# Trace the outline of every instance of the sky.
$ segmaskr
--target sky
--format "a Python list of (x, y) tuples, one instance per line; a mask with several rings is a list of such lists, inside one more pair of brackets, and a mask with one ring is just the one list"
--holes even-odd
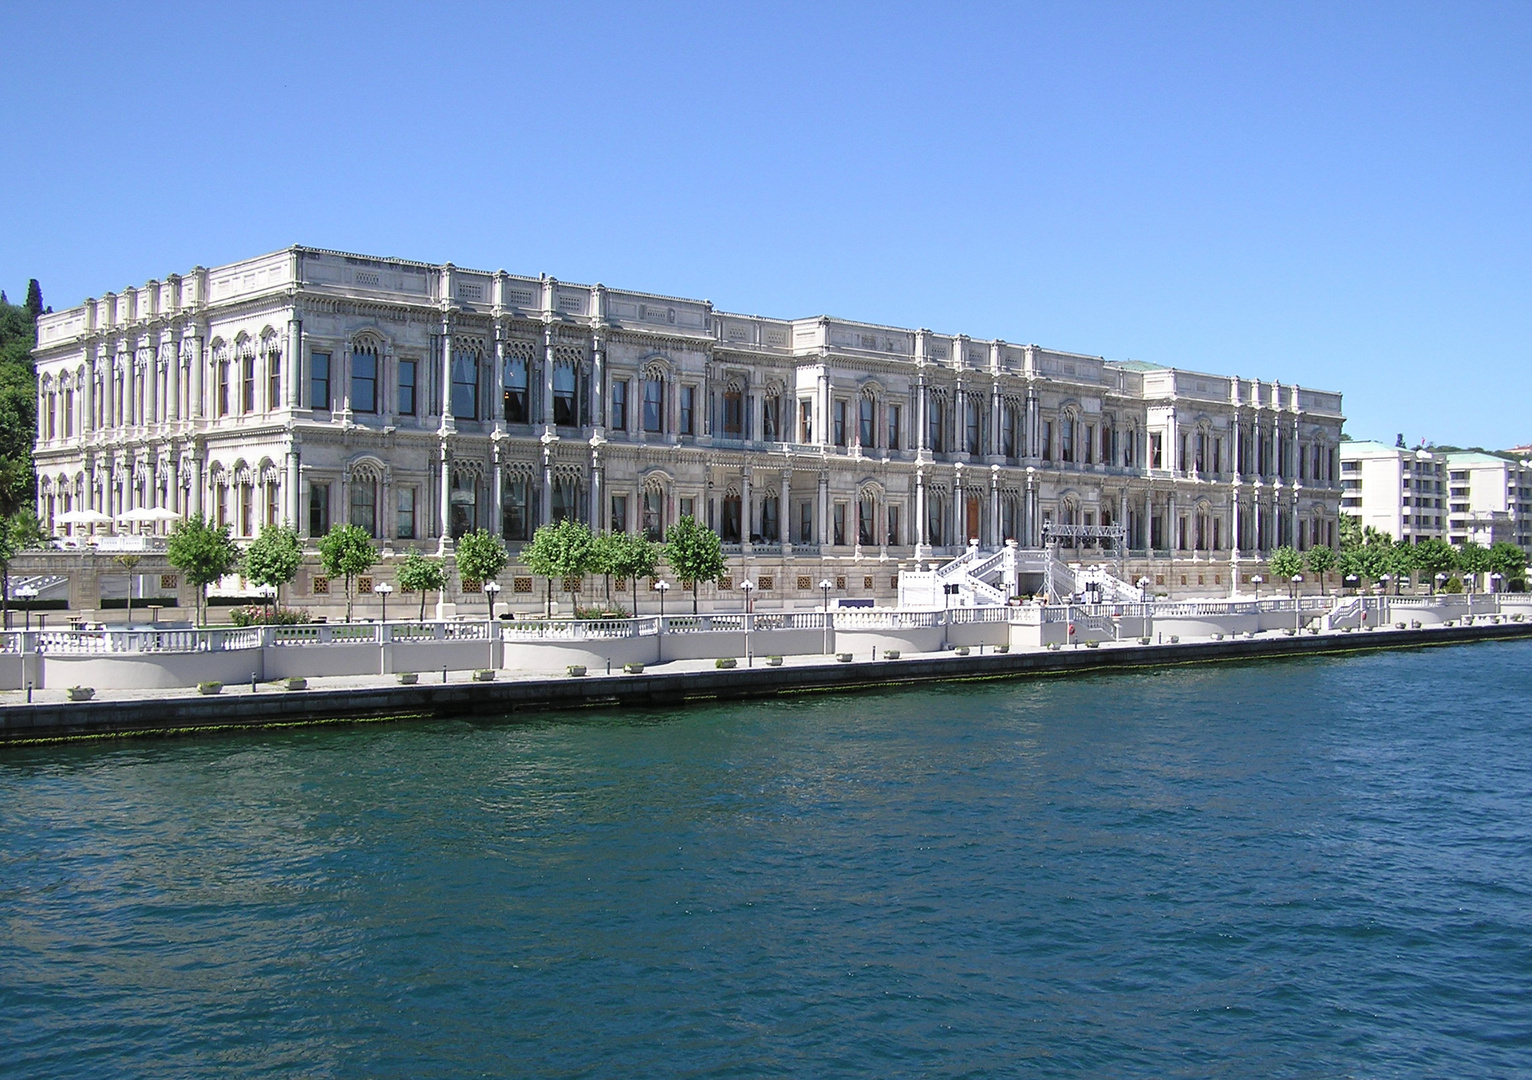
[(33, 276), (56, 309), (149, 279), (301, 244), (709, 299), (720, 309), (788, 318), (824, 314), (1341, 391), (1352, 437), (1502, 447), (1531, 442), (1532, 5), (1495, 3), (651, 4), (40, 4), (0, 0), (5, 147), (0, 158), (0, 285), (18, 302)]

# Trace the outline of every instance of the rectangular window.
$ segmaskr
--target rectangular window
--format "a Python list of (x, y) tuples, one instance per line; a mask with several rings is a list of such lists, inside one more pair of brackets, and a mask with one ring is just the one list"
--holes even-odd
[(679, 392), (679, 431), (681, 435), (692, 436), (696, 435), (695, 424), (695, 410), (696, 388), (692, 386), (682, 386)]
[(863, 546), (871, 546), (875, 544), (875, 504), (873, 499), (863, 498), (858, 501), (857, 527), (858, 531), (858, 543)]
[(316, 483), (310, 485), (309, 516), (309, 532), (311, 537), (320, 537), (328, 533), (330, 526), (330, 514), (329, 503), (330, 485), (326, 483)]
[(779, 512), (780, 500), (775, 498), (764, 498), (761, 504), (761, 535), (764, 542), (775, 543), (780, 540), (779, 529)]
[(479, 419), (478, 402), (479, 389), (478, 382), (478, 365), (475, 355), (466, 351), (461, 353), (454, 353), (451, 363), (451, 410), (454, 417), (467, 420)]
[(627, 533), (628, 499), (626, 495), (612, 495), (611, 500), (609, 531), (616, 533)]
[(610, 425), (614, 431), (627, 431), (627, 421), (628, 380), (613, 380), (611, 386), (611, 410)]
[(400, 539), (415, 539), (415, 514), (416, 488), (406, 487), (396, 490), (396, 536)]
[(865, 448), (875, 447), (874, 412), (875, 405), (872, 399), (864, 395), (859, 399), (859, 443)]
[(242, 391), (241, 396), (242, 412), (249, 414), (255, 411), (255, 359), (253, 354), (246, 354), (241, 361), (241, 369)]
[(577, 374), (573, 366), (561, 365), (554, 370), (554, 400), (553, 404), (554, 422), (556, 426), (574, 427), (578, 425), (577, 400)]
[(971, 396), (966, 399), (966, 413), (965, 422), (966, 436), (966, 450), (971, 455), (978, 455), (982, 453), (982, 416), (981, 403)]
[(886, 543), (891, 546), (897, 546), (900, 542), (900, 513), (898, 505), (890, 504), (887, 508), (887, 536)]
[(1065, 462), (1073, 462), (1075, 458), (1075, 421), (1070, 417), (1065, 416), (1060, 423), (1060, 461)]
[(241, 483), (239, 491), (239, 522), (240, 528), (239, 535), (247, 537), (254, 535), (253, 523), (254, 515), (254, 489), (252, 483)]
[(811, 544), (813, 535), (812, 526), (812, 504), (806, 501), (799, 505), (799, 531), (798, 542), (804, 544)]
[(352, 357), (351, 394), (351, 408), (353, 412), (372, 413), (377, 412), (377, 358), (373, 353), (357, 352)]
[(331, 401), (330, 384), (330, 354), (316, 352), (311, 354), (310, 372), (311, 377), (310, 408), (317, 410), (329, 410)]
[(416, 416), (417, 384), (417, 361), (413, 359), (405, 359), (398, 362), (398, 414), (404, 416)]
[(525, 481), (512, 481), (504, 485), (502, 512), (502, 533), (507, 540), (525, 541), (530, 539), (532, 532), (532, 516), (530, 510), (530, 485)]
[(737, 497), (725, 497), (721, 503), (721, 526), (719, 530), (721, 541), (728, 543), (741, 543), (741, 499)]
[(281, 356), (279, 352), (272, 351), (267, 353), (267, 411), (277, 411), (281, 406)]
[(663, 429), (664, 407), (663, 409), (664, 385), (662, 380), (654, 379), (646, 379), (643, 384), (644, 399), (643, 404), (643, 430), (647, 433), (661, 433)]
[(901, 407), (895, 404), (889, 406), (887, 412), (887, 447), (891, 450), (898, 450), (901, 446)]
[(1150, 469), (1163, 469), (1163, 432), (1153, 432), (1150, 436)]
[(1051, 420), (1043, 420), (1040, 425), (1041, 443), (1041, 460), (1046, 461), (1053, 461), (1053, 424)]
[(1084, 464), (1093, 464), (1095, 448), (1095, 426), (1087, 424), (1083, 427)]
[(680, 517), (691, 517), (695, 519), (695, 498), (687, 497), (678, 500), (678, 509)]
[(725, 438), (739, 439), (743, 437), (744, 396), (741, 391), (726, 391), (723, 396), (723, 434)]
[(932, 452), (939, 453), (944, 451), (943, 436), (943, 405), (939, 399), (932, 397), (929, 402), (928, 433), (929, 448)]
[(663, 538), (663, 494), (653, 491), (645, 491), (642, 496), (643, 534), (649, 540), (659, 543)]
[(524, 357), (512, 356), (505, 360), (502, 373), (503, 385), (503, 420), (512, 423), (530, 423), (528, 372), (528, 366)]
[(1102, 463), (1110, 465), (1114, 459), (1113, 448), (1113, 442), (1116, 430), (1107, 425), (1103, 425), (1101, 432), (1101, 442), (1099, 459)]
[(264, 525), (277, 525), (281, 519), (281, 514), (279, 502), (279, 488), (277, 484), (268, 482), (265, 487), (266, 499), (265, 513), (263, 521)]
[(215, 525), (220, 528), (228, 524), (228, 496), (229, 488), (223, 484), (219, 484), (215, 490)]
[(846, 528), (847, 504), (838, 502), (833, 505), (833, 544), (843, 546), (846, 542)]
[[(217, 412), (219, 417), (228, 416), (230, 409), (230, 376), (229, 361), (223, 360), (217, 366)], [(119, 396), (116, 408), (122, 409), (122, 403)], [(121, 394), (121, 384), (118, 384), (117, 393)]]
[(1002, 435), (1002, 454), (1009, 458), (1014, 458), (1018, 455), (1016, 451), (1017, 437), (1017, 410), (1011, 406), (1006, 406), (1003, 412)]
[(847, 446), (847, 402), (838, 398), (833, 404), (833, 440), (835, 445), (842, 447)]
[(782, 440), (781, 417), (781, 399), (777, 397), (766, 397), (762, 403), (762, 437), (764, 441), (775, 442)]
[(376, 487), (372, 481), (353, 479), (350, 489), (350, 524), (366, 531), (369, 536), (376, 536)]
[(799, 400), (800, 436), (800, 443), (809, 444), (813, 442), (812, 399), (804, 398)]

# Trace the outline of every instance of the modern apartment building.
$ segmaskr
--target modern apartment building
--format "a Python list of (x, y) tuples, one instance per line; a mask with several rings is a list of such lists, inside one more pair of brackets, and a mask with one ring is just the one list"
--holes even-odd
[(1532, 460), (1516, 460), (1476, 451), (1446, 453), (1449, 487), (1449, 540), (1455, 544), (1473, 541), (1487, 546), (1498, 541), (1509, 541), (1532, 553)]
[(540, 523), (575, 517), (599, 529), (640, 530), (656, 538), (684, 514), (718, 529), (735, 564), (787, 600), (815, 596), (823, 572), (886, 595), (899, 562), (953, 555), (968, 544), (1040, 546), (1051, 524), (1123, 530), (1133, 573), (1218, 592), (1279, 544), (1335, 544), (1341, 503), (1341, 395), (1295, 385), (1103, 359), (1026, 345), (827, 318), (779, 319), (719, 312), (709, 302), (456, 267), (297, 247), (215, 269), (201, 268), (109, 294), (39, 320), (38, 512), (51, 527), (62, 512), (87, 507), (114, 518), (141, 507), (209, 516), (247, 539), (268, 523), (292, 522), (310, 540), (341, 520), (366, 528), (386, 551), (447, 550), (466, 529), (492, 528), (516, 548)]
[(1359, 518), (1364, 527), (1373, 527), (1397, 540), (1415, 543), (1428, 538), (1445, 539), (1447, 534), (1446, 467), (1441, 457), (1427, 450), (1398, 447), (1370, 441), (1344, 441), (1339, 450), (1342, 489), (1341, 512)]

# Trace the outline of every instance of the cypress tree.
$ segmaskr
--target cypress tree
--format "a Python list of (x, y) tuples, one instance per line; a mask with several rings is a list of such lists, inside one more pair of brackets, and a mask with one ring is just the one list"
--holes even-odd
[(43, 313), (43, 301), (41, 288), (37, 279), (29, 279), (25, 304), (25, 308), (29, 316), (34, 319)]

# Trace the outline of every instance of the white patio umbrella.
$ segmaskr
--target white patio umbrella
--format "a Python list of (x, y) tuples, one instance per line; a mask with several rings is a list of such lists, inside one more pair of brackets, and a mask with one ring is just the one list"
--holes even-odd
[(63, 512), (54, 517), (55, 523), (68, 524), (80, 524), (84, 525), (109, 524), (113, 520), (110, 516), (92, 508), (85, 508)]

